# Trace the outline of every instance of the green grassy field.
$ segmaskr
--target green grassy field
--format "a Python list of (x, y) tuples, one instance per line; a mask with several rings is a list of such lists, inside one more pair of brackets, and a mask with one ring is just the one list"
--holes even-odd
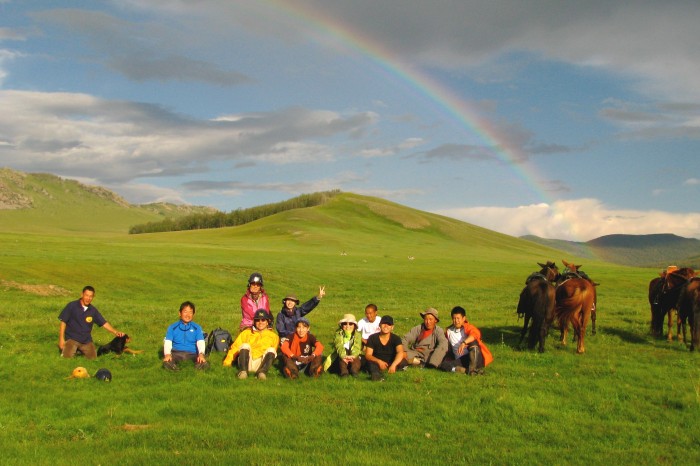
[[(575, 346), (560, 347), (555, 330), (550, 333), (544, 355), (516, 349), (521, 322), (514, 312), (525, 279), (542, 261), (563, 259), (558, 252), (446, 218), (415, 211), (372, 198), (343, 194), (324, 206), (290, 211), (236, 228), (129, 236), (122, 216), (84, 214), (84, 228), (39, 228), (41, 218), (0, 212), (0, 291), (4, 304), (0, 309), (0, 445), (3, 464), (466, 464), (700, 464), (700, 358), (678, 343), (652, 339), (648, 334), (647, 284), (657, 271), (576, 260), (599, 283), (598, 335), (587, 335), (585, 355), (575, 355)], [(415, 368), (390, 376), (382, 383), (324, 375), (321, 379), (289, 381), (273, 370), (267, 381), (237, 380), (233, 369), (221, 367), (222, 353), (211, 355), (212, 369), (198, 374), (189, 365), (177, 374), (161, 370), (158, 354), (167, 325), (177, 320), (178, 304), (187, 299), (198, 305), (195, 320), (207, 330), (220, 326), (234, 331), (240, 319), (239, 300), (250, 272), (262, 271), (275, 314), (281, 309), (281, 298), (290, 291), (307, 300), (324, 284), (328, 295), (309, 316), (313, 333), (327, 345), (341, 315), (350, 311), (361, 318), (365, 304), (372, 302), (396, 320), (395, 332), (401, 335), (420, 322), (419, 312), (430, 306), (438, 309), (446, 326), (452, 306), (466, 307), (470, 321), (479, 327), (495, 358), (485, 376), (476, 378)], [(132, 348), (146, 350), (142, 355), (65, 360), (57, 355), (58, 314), (68, 301), (76, 299), (86, 283), (96, 287), (95, 304), (116, 328), (133, 336)], [(92, 374), (101, 366), (111, 369), (113, 382), (65, 378), (80, 364)], [(106, 343), (112, 335), (96, 327), (92, 334), (98, 343)]]

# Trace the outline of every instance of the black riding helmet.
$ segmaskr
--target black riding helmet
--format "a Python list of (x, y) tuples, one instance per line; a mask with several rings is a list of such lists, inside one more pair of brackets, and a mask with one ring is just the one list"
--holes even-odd
[(258, 272), (255, 272), (250, 275), (248, 282), (249, 285), (254, 283), (258, 283), (262, 288), (263, 284), (263, 279), (262, 275)]
[(112, 375), (111, 373), (108, 369), (104, 368), (100, 368), (96, 373), (94, 377), (99, 380), (106, 382), (110, 382), (112, 379)]

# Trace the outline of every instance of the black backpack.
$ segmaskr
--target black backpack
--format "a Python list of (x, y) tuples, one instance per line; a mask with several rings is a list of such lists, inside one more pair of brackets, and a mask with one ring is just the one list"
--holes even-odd
[(209, 333), (207, 337), (206, 342), (205, 353), (208, 354), (212, 351), (222, 352), (226, 352), (229, 348), (232, 343), (232, 339), (231, 334), (226, 330), (221, 328), (217, 328)]

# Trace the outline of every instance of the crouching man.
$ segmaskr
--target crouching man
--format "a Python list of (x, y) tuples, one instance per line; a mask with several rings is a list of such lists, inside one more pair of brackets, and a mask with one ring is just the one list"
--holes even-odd
[(439, 369), (450, 372), (467, 373), (470, 375), (483, 375), (485, 367), (493, 361), (493, 357), (489, 350), (481, 340), (481, 333), (479, 329), (467, 322), (466, 313), (464, 308), (457, 306), (452, 309), (451, 313), (453, 325), (449, 326), (446, 330), (446, 336), (451, 349), (451, 357), (446, 357)]
[(279, 344), (279, 337), (270, 327), (272, 319), (269, 313), (263, 309), (258, 309), (254, 314), (252, 327), (248, 327), (241, 332), (231, 345), (223, 362), (224, 367), (231, 367), (235, 358), (239, 371), (237, 377), (242, 380), (248, 377), (248, 372), (254, 372), (259, 380), (265, 380), (267, 372), (273, 364), (277, 355), (277, 348)]

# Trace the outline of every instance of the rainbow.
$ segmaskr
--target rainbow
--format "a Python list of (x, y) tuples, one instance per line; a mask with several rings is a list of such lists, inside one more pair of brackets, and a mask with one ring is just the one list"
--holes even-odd
[(281, 0), (269, 0), (265, 2), (274, 9), (279, 10), (307, 27), (307, 31), (313, 34), (319, 43), (328, 44), (330, 39), (344, 47), (357, 52), (371, 61), (391, 79), (397, 78), (406, 83), (440, 108), (442, 112), (457, 122), (491, 149), (497, 158), (511, 168), (525, 183), (538, 199), (553, 205), (553, 201), (542, 187), (543, 183), (531, 165), (526, 162), (526, 158), (521, 151), (505, 142), (505, 138), (500, 138), (496, 129), (492, 123), (481, 117), (459, 96), (453, 91), (422, 70), (401, 61), (384, 45), (360, 33), (338, 19), (318, 9), (312, 9), (307, 3)]
[[(494, 125), (475, 111), (455, 92), (422, 70), (401, 61), (384, 45), (362, 34), (336, 18), (318, 9), (313, 9), (305, 3), (286, 0), (265, 0), (268, 5), (307, 27), (307, 31), (315, 36), (318, 43), (334, 43), (341, 47), (354, 51), (370, 60), (390, 79), (397, 78), (438, 106), (440, 110), (456, 121), (491, 149), (498, 159), (513, 170), (537, 198), (554, 209), (555, 202), (543, 187), (545, 183), (539, 177), (532, 164), (527, 163), (525, 155), (517, 148), (507, 143), (505, 138), (500, 137)], [(596, 257), (592, 250), (582, 243), (591, 255)]]

